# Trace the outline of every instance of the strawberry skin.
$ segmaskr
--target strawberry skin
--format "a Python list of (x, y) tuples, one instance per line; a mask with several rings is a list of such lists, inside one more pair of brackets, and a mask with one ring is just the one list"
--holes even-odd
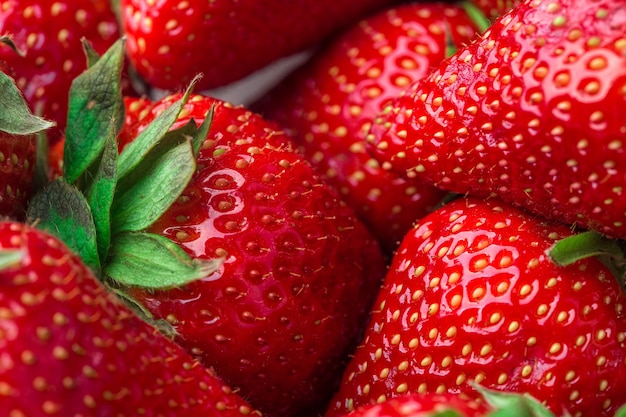
[(72, 80), (86, 68), (86, 61), (81, 42), (82, 37), (86, 38), (99, 53), (104, 52), (119, 36), (119, 28), (108, 0), (43, 0), (3, 0), (0, 6), (0, 35), (8, 34), (25, 56), (20, 56), (8, 46), (0, 43), (0, 60), (4, 60), (15, 72), (18, 86), (22, 90), (29, 105), (35, 113), (57, 123), (57, 128), (47, 133), (53, 138), (58, 138), (66, 123), (68, 102), (67, 97)]
[(0, 131), (0, 217), (7, 216), (13, 218), (20, 219), (24, 218), (27, 201), (31, 194), (35, 162), (36, 146), (34, 137), (30, 136), (13, 136)]
[(141, 76), (150, 84), (166, 90), (175, 90), (186, 85), (198, 73), (203, 73), (204, 77), (198, 85), (199, 89), (213, 88), (233, 82), (278, 59), (314, 46), (338, 31), (368, 14), (393, 3), (397, 0), (289, 0), (252, 0), (236, 2), (226, 0), (206, 1), (196, 4), (174, 0), (153, 1), (149, 0), (122, 0), (121, 4), (123, 28), (127, 37), (129, 58)]
[(608, 269), (595, 258), (585, 259), (567, 267), (557, 267), (545, 253), (557, 240), (572, 234), (568, 227), (543, 220), (507, 204), (470, 198), (457, 200), (424, 217), (406, 237), (398, 249), (375, 305), (364, 341), (358, 348), (344, 375), (341, 389), (333, 401), (328, 417), (339, 415), (356, 407), (409, 393), (473, 393), (469, 381), (497, 390), (530, 394), (558, 415), (587, 416), (612, 416), (626, 401), (623, 388), (626, 381), (626, 336), (625, 295)]
[(330, 184), (354, 210), (390, 253), (394, 249), (415, 220), (430, 212), (446, 194), (421, 181), (407, 180), (383, 169), (365, 150), (365, 136), (375, 116), (413, 81), (424, 77), (446, 57), (446, 47), (449, 36), (458, 45), (467, 44), (476, 32), (471, 21), (462, 8), (438, 3), (413, 3), (390, 8), (361, 21), (322, 50), (252, 108), (276, 121), (295, 140), (326, 182)]
[(626, 155), (626, 121), (623, 110), (626, 105), (626, 34), (625, 3), (620, 0), (573, 0), (543, 1), (526, 0), (497, 21), (481, 39), (460, 50), (426, 79), (413, 85), (407, 94), (399, 98), (378, 118), (369, 138), (372, 148), (385, 167), (430, 181), (438, 187), (455, 192), (480, 196), (495, 195), (547, 217), (599, 231), (612, 237), (626, 237), (625, 165), (619, 163)]
[[(201, 121), (211, 106), (215, 104), (215, 113), (209, 134), (200, 151), (195, 175), (180, 198), (148, 231), (163, 235), (182, 246), (192, 258), (208, 259), (223, 258), (225, 262), (217, 273), (179, 288), (157, 292), (132, 287), (129, 293), (158, 318), (166, 319), (177, 332), (176, 341), (207, 365), (213, 367), (232, 386), (267, 416), (291, 416), (313, 414), (325, 405), (338, 383), (347, 355), (355, 346), (386, 268), (380, 248), (350, 210), (342, 204), (314, 174), (311, 166), (292, 148), (288, 137), (253, 112), (204, 96), (192, 95), (177, 123), (182, 125), (191, 118)], [(142, 122), (146, 124), (179, 97), (175, 94), (156, 103)]]
[(24, 224), (0, 221), (0, 255), (9, 250), (22, 251), (22, 260), (4, 267), (0, 273), (0, 415), (5, 416), (154, 416), (237, 416), (255, 414), (252, 408), (218, 379), (211, 370), (205, 369), (174, 344), (140, 319), (99, 283), (81, 261), (55, 238)]

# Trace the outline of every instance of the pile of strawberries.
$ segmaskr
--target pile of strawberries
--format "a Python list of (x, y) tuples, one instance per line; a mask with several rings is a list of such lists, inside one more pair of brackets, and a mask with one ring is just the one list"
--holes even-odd
[[(622, 0), (476, 0), (463, 3), (389, 0), (254, 0), (244, 1), (117, 0), (4, 0), (0, 8), (0, 417), (266, 416), (271, 417), (626, 416), (626, 3)], [(302, 64), (245, 103), (230, 103), (212, 94), (282, 59), (305, 52)]]

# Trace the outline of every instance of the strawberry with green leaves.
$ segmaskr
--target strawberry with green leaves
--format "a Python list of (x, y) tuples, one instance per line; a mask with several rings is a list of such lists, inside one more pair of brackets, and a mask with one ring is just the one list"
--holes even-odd
[(333, 186), (383, 244), (389, 253), (394, 249), (415, 220), (426, 214), (440, 202), (445, 193), (421, 181), (408, 180), (386, 171), (365, 150), (365, 136), (375, 116), (413, 81), (425, 77), (445, 58), (451, 46), (468, 43), (476, 33), (475, 25), (461, 7), (437, 3), (410, 3), (391, 8), (362, 20), (323, 49), (253, 107), (269, 118), (277, 121), (286, 132), (295, 139), (307, 158), (329, 184)]
[(318, 45), (342, 29), (373, 12), (394, 3), (399, 0), (361, 0), (357, 2), (350, 0), (253, 0), (235, 2), (222, 0), (195, 3), (176, 0), (121, 0), (121, 17), (125, 34), (128, 39), (128, 50), (129, 58), (139, 74), (150, 84), (165, 90), (176, 90), (187, 84), (198, 73), (206, 74), (198, 85), (199, 89), (213, 88), (234, 82), (276, 60)]
[(567, 226), (545, 220), (494, 199), (486, 201), (473, 198), (460, 198), (421, 219), (404, 239), (395, 256), (375, 305), (365, 337), (344, 374), (341, 388), (333, 401), (327, 417), (337, 416), (360, 406), (411, 393), (463, 393), (473, 396), (472, 382), (496, 390), (530, 394), (557, 415), (588, 416), (612, 416), (626, 401), (623, 387), (626, 382), (626, 296), (608, 267), (593, 257), (578, 260), (568, 266), (557, 266), (548, 253), (555, 253), (555, 243), (573, 235)]
[(22, 223), (2, 221), (0, 227), (0, 355), (0, 415), (39, 417), (55, 415), (62, 416), (96, 415), (109, 416), (152, 416), (173, 417), (185, 414), (196, 416), (232, 417), (257, 414), (250, 406), (219, 379), (212, 370), (204, 368), (177, 345), (163, 336), (136, 315), (114, 295), (107, 291), (80, 259), (55, 237)]
[[(13, 78), (9, 77), (4, 71), (0, 71), (0, 90), (5, 97), (3, 109), (0, 115), (0, 217), (10, 217), (22, 220), (25, 216), (27, 202), (33, 190), (34, 174), (36, 162), (36, 134), (52, 127), (53, 123), (32, 115), (24, 99)], [(19, 124), (11, 122), (16, 113), (24, 114)]]
[(36, 0), (3, 0), (0, 10), (0, 35), (7, 36), (14, 45), (14, 48), (0, 41), (0, 60), (4, 60), (15, 72), (18, 86), (23, 91), (29, 105), (35, 113), (57, 123), (57, 128), (48, 131), (49, 138), (56, 139), (62, 134), (67, 118), (68, 93), (72, 80), (86, 69), (86, 61), (81, 42), (83, 37), (92, 43), (94, 49), (102, 53), (114, 43), (119, 36), (119, 27), (114, 13), (108, 0)]
[(623, 109), (626, 105), (626, 24), (623, 0), (570, 0), (544, 1), (526, 0), (496, 22), (480, 40), (461, 49), (430, 76), (412, 86), (408, 93), (398, 98), (378, 117), (369, 137), (373, 151), (385, 167), (412, 177), (422, 178), (443, 189), (485, 197), (494, 195), (550, 218), (596, 230), (612, 237), (626, 237), (626, 165), (620, 163), (626, 154), (626, 120)]
[(348, 207), (342, 204), (291, 145), (290, 139), (271, 124), (246, 109), (186, 91), (152, 103), (127, 100), (126, 114), (118, 85), (124, 44), (121, 40), (74, 82), (70, 96), (69, 123), (64, 147), (63, 176), (53, 181), (34, 197), (29, 209), (29, 221), (61, 237), (115, 291), (205, 365), (213, 367), (220, 376), (264, 414), (282, 416), (312, 414), (324, 407), (338, 384), (342, 370), (363, 329), (370, 308), (386, 268), (379, 245)]
[[(294, 150), (288, 137), (253, 112), (204, 96), (192, 94), (175, 126), (186, 124), (191, 119), (202, 121), (212, 106), (214, 110), (210, 131), (198, 155), (198, 170), (177, 202), (148, 230), (176, 242), (193, 258), (224, 260), (218, 273), (180, 288), (166, 291), (132, 288), (129, 294), (157, 317), (168, 321), (177, 334), (176, 340), (206, 364), (212, 366), (233, 386), (241, 389), (248, 399), (268, 415), (299, 415), (321, 408), (335, 388), (346, 357), (359, 337), (385, 268), (379, 246), (353, 214), (314, 173), (312, 167)], [(179, 99), (179, 94), (161, 99), (143, 120), (144, 126)]]

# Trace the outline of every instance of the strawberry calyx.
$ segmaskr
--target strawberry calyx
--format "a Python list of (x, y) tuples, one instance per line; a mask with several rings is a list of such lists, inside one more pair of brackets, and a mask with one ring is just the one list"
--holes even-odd
[(38, 133), (55, 126), (54, 122), (46, 120), (33, 114), (30, 110), (22, 94), (12, 78), (0, 70), (0, 91), (2, 91), (2, 99), (0, 102), (0, 131), (17, 136), (29, 136)]
[(491, 407), (495, 410), (489, 414), (489, 417), (555, 417), (555, 415), (536, 399), (527, 393), (522, 393), (506, 392), (489, 389), (476, 383), (470, 383), (482, 396)]
[(626, 269), (625, 242), (620, 240), (609, 238), (595, 231), (585, 231), (559, 240), (553, 247), (548, 250), (548, 254), (554, 263), (560, 266), (567, 266), (572, 264), (579, 260), (591, 257), (597, 257), (612, 273), (622, 288), (626, 291)]
[(193, 120), (181, 128), (171, 130), (198, 79), (193, 81), (181, 99), (161, 114), (118, 155), (116, 138), (124, 119), (124, 105), (121, 89), (121, 75), (125, 40), (121, 38), (100, 57), (82, 40), (90, 67), (74, 80), (71, 87), (65, 145), (64, 175), (46, 184), (32, 199), (28, 207), (27, 220), (38, 228), (57, 236), (87, 264), (102, 281), (117, 292), (124, 286), (140, 286), (152, 289), (176, 287), (211, 275), (220, 266), (221, 260), (192, 260), (183, 249), (164, 237), (145, 232), (179, 197), (187, 185), (196, 169), (196, 156), (209, 129), (212, 118), (211, 112), (199, 127)]

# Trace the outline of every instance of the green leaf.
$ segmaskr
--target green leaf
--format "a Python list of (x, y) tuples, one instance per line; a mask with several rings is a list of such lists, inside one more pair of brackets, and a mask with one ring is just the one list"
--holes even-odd
[(528, 394), (523, 394), (510, 392), (506, 392), (488, 389), (477, 384), (472, 385), (496, 411), (488, 415), (492, 417), (555, 417), (553, 413), (548, 410), (545, 406)]
[(482, 34), (486, 32), (490, 27), (492, 23), (486, 15), (475, 5), (473, 1), (466, 0), (462, 2), (462, 6), (465, 10), (467, 14), (473, 22), (477, 28), (479, 33)]
[(83, 261), (95, 271), (99, 271), (100, 265), (96, 240), (96, 230), (89, 205), (82, 193), (75, 186), (68, 184), (64, 179), (60, 178), (49, 184), (33, 197), (29, 205), (27, 215), (29, 223), (61, 239), (67, 246), (81, 257)]
[(90, 42), (87, 39), (83, 38), (81, 39), (83, 46), (84, 52), (86, 56), (87, 62), (87, 68), (91, 68), (98, 62), (101, 57), (99, 53), (95, 50)]
[(192, 260), (183, 249), (168, 239), (159, 235), (137, 232), (124, 232), (116, 236), (110, 251), (110, 257), (104, 268), (106, 276), (124, 285), (156, 289), (164, 289), (182, 286), (190, 282), (210, 276), (220, 267), (222, 260), (217, 259), (212, 261)]
[(194, 154), (197, 158), (201, 147), (208, 135), (211, 126), (213, 121), (214, 115), (215, 105), (211, 105), (211, 106), (205, 118), (199, 127), (194, 135), (192, 141)]
[(170, 148), (165, 147), (161, 152), (161, 147), (157, 147), (154, 151), (147, 155), (140, 166), (133, 171), (133, 181), (126, 185), (121, 193), (116, 193), (112, 210), (112, 228), (114, 233), (122, 231), (138, 231), (146, 229), (151, 225), (173, 204), (183, 191), (194, 174), (196, 166), (191, 143), (188, 139)]
[(0, 71), (0, 101), (0, 131), (15, 135), (27, 136), (40, 132), (55, 126), (54, 122), (48, 121), (40, 117), (33, 115), (29, 107), (22, 94), (11, 77)]
[(6, 270), (8, 268), (19, 265), (25, 255), (23, 251), (18, 249), (0, 249), (0, 271)]
[(68, 182), (73, 183), (99, 158), (107, 139), (111, 120), (124, 121), (123, 102), (120, 85), (121, 73), (124, 55), (124, 40), (120, 39), (91, 67), (73, 80), (69, 96), (68, 119), (64, 152), (64, 175)]
[(198, 80), (197, 76), (192, 82), (181, 99), (167, 108), (161, 113), (130, 143), (124, 148), (119, 157), (118, 162), (118, 178), (121, 179), (130, 173), (137, 166), (142, 162), (151, 151), (163, 138), (171, 128), (178, 118), (194, 87)]
[(42, 189), (48, 183), (50, 178), (49, 173), (49, 142), (45, 132), (40, 132), (36, 134), (36, 152), (35, 167), (33, 181), (33, 193), (35, 193)]
[(626, 405), (618, 409), (615, 415), (615, 417), (626, 417)]
[(97, 246), (100, 259), (106, 259), (111, 237), (111, 211), (116, 185), (116, 164), (118, 152), (117, 150), (114, 125), (115, 121), (112, 121), (109, 133), (109, 137), (105, 143), (105, 147), (92, 183), (86, 195), (93, 217), (97, 234)]
[(570, 236), (560, 240), (549, 250), (549, 255), (554, 262), (560, 266), (565, 266), (570, 265), (577, 261), (587, 258), (600, 255), (610, 255), (619, 257), (623, 257), (623, 253), (616, 241), (605, 237), (594, 231), (587, 231)]

